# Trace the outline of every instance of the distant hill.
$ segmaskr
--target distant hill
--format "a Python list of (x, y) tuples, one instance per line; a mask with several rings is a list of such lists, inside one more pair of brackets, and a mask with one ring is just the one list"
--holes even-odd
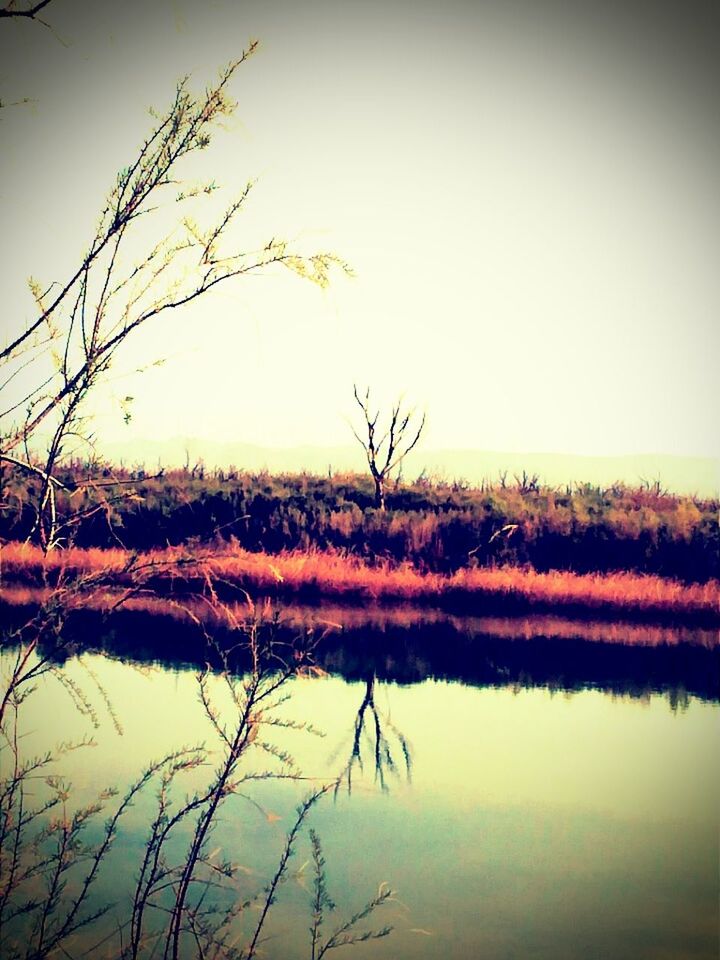
[[(414, 480), (423, 472), (430, 477), (448, 480), (464, 480), (474, 485), (484, 480), (497, 481), (501, 471), (507, 471), (508, 482), (524, 471), (530, 475), (537, 474), (543, 482), (554, 486), (585, 482), (606, 486), (618, 480), (634, 486), (643, 481), (656, 482), (673, 492), (715, 497), (720, 490), (720, 459), (657, 454), (599, 457), (534, 452), (526, 453), (448, 449), (427, 450), (417, 449), (408, 457), (403, 466), (405, 479)], [(365, 470), (366, 466), (360, 445), (331, 447), (307, 446), (281, 448), (190, 438), (175, 437), (161, 441), (141, 440), (108, 443), (102, 446), (102, 452), (109, 460), (129, 466), (142, 465), (150, 471), (159, 464), (166, 467), (194, 464), (202, 460), (207, 467), (234, 467), (251, 471), (266, 469), (273, 473), (305, 471), (322, 474)]]

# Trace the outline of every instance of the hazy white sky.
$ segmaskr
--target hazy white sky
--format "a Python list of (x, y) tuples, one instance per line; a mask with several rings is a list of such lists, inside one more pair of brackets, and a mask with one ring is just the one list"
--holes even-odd
[[(147, 107), (167, 105), (178, 77), (191, 72), (200, 86), (255, 37), (262, 46), (233, 82), (238, 112), (203, 157), (207, 173), (234, 195), (251, 176), (260, 178), (243, 222), (249, 236), (293, 238), (304, 251), (334, 250), (357, 271), (322, 292), (283, 271), (238, 282), (146, 331), (117, 359), (110, 392), (97, 399), (95, 428), (100, 438), (199, 436), (277, 445), (347, 443), (353, 381), (372, 386), (381, 400), (401, 393), (428, 412), (427, 445), (520, 451), (717, 454), (720, 275), (720, 131), (716, 67), (717, 27), (701, 3), (483, 3), (157, 2), (145, 4), (54, 0), (46, 14), (56, 34), (33, 23), (0, 24), (0, 92), (4, 102), (31, 96), (35, 103), (0, 111), (3, 331), (33, 317), (24, 279), (63, 280), (88, 244), (104, 195), (151, 125)], [(124, 426), (118, 398), (134, 395), (132, 424)], [(167, 363), (140, 376), (120, 376), (163, 356)]]

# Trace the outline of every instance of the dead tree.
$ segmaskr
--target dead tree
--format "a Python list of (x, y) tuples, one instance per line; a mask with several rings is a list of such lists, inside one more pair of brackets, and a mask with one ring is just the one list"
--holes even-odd
[[(370, 391), (368, 387), (362, 400), (354, 384), (354, 397), (363, 413), (368, 438), (364, 439), (353, 429), (354, 435), (365, 451), (369, 467), (375, 486), (375, 505), (377, 509), (385, 510), (385, 484), (393, 470), (400, 465), (405, 457), (416, 445), (424, 427), (426, 418), (424, 412), (416, 431), (412, 423), (416, 415), (415, 408), (405, 413), (401, 408), (402, 401), (400, 398), (391, 411), (389, 426), (380, 439), (377, 440), (379, 409), (373, 415), (370, 411)], [(413, 437), (408, 443), (406, 434)]]

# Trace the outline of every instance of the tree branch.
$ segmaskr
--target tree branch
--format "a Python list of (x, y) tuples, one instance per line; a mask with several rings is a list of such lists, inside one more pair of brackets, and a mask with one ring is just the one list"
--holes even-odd
[(0, 18), (25, 18), (34, 19), (52, 0), (40, 0), (31, 7), (22, 9), (16, 9), (13, 2), (0, 9)]

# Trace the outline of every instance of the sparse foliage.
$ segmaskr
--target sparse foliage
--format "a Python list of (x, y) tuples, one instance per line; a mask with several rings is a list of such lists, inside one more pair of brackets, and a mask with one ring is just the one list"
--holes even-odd
[(383, 938), (392, 932), (392, 926), (385, 926), (376, 930), (356, 931), (357, 924), (371, 916), (374, 911), (392, 898), (393, 892), (385, 883), (381, 884), (376, 895), (347, 920), (339, 924), (326, 940), (322, 940), (322, 928), (326, 918), (326, 912), (335, 911), (335, 905), (329, 895), (327, 886), (326, 865), (319, 836), (311, 828), (310, 835), (313, 865), (313, 889), (310, 960), (320, 960), (329, 951), (339, 947)]
[[(221, 284), (279, 265), (323, 287), (333, 266), (341, 262), (329, 253), (300, 254), (283, 241), (274, 238), (259, 248), (239, 252), (230, 244), (229, 234), (254, 185), (250, 182), (217, 219), (203, 227), (192, 211), (218, 189), (212, 181), (200, 185), (184, 183), (184, 160), (209, 146), (214, 126), (236, 107), (227, 92), (231, 79), (257, 47), (253, 42), (244, 53), (221, 72), (218, 82), (200, 95), (193, 94), (187, 79), (180, 82), (171, 105), (128, 166), (118, 174), (85, 255), (64, 283), (46, 286), (33, 279), (29, 283), (36, 307), (36, 318), (11, 337), (0, 352), (3, 433), (0, 437), (0, 457), (39, 481), (33, 502), (37, 518), (31, 535), (46, 551), (60, 544), (55, 503), (60, 484), (55, 475), (70, 446), (89, 439), (89, 399), (106, 376), (120, 348), (144, 325), (200, 298)], [(186, 216), (167, 221), (168, 204), (189, 208)], [(32, 386), (18, 390), (17, 383)]]
[[(275, 727), (318, 733), (309, 725), (276, 714), (287, 696), (283, 689), (296, 674), (312, 675), (314, 642), (310, 636), (279, 634), (277, 617), (258, 619), (249, 600), (247, 620), (216, 600), (210, 582), (203, 600), (233, 635), (221, 648), (188, 606), (187, 612), (206, 639), (208, 655), (220, 666), (230, 711), (216, 706), (217, 684), (211, 686), (207, 669), (198, 675), (199, 703), (214, 732), (214, 743), (177, 749), (149, 765), (121, 796), (110, 786), (88, 805), (73, 807), (72, 789), (59, 772), (65, 752), (93, 745), (90, 740), (58, 745), (57, 749), (37, 757), (23, 758), (20, 718), (23, 701), (33, 693), (33, 684), (49, 673), (65, 684), (75, 705), (98, 723), (88, 694), (56, 667), (47, 637), (35, 624), (35, 638), (42, 634), (43, 642), (18, 643), (0, 711), (0, 752), (3, 774), (0, 784), (0, 952), (10, 960), (38, 960), (55, 955), (72, 955), (79, 942), (86, 954), (101, 946), (106, 957), (129, 960), (160, 955), (170, 960), (191, 956), (245, 960), (255, 957), (264, 941), (264, 931), (311, 809), (337, 782), (331, 779), (308, 794), (298, 806), (275, 869), (263, 887), (239, 883), (237, 863), (210, 850), (208, 841), (226, 805), (256, 804), (246, 792), (252, 783), (269, 779), (304, 780), (291, 755), (277, 748), (267, 734)], [(144, 791), (156, 789), (155, 809), (141, 850), (128, 915), (118, 914), (115, 930), (110, 912), (116, 905), (93, 895), (129, 809)], [(391, 897), (386, 886), (327, 939), (321, 940), (322, 912), (331, 906), (324, 880), (318, 878), (312, 917), (315, 934), (310, 954), (319, 960), (331, 948), (388, 935), (390, 928), (356, 933), (356, 925)], [(231, 674), (228, 653), (241, 649), (250, 666), (241, 678)], [(177, 781), (190, 775), (202, 784), (179, 800)], [(316, 870), (325, 870), (318, 838), (311, 834)], [(270, 765), (247, 764), (249, 754), (269, 757)], [(105, 825), (98, 831), (97, 819), (109, 809)], [(63, 623), (56, 619), (52, 627), (61, 632)]]
[[(102, 469), (92, 457), (82, 480), (67, 484), (63, 467), (76, 444), (91, 444), (91, 401), (124, 344), (149, 322), (193, 302), (222, 284), (279, 265), (323, 287), (334, 265), (347, 269), (333, 254), (302, 254), (274, 237), (256, 248), (237, 245), (230, 233), (254, 186), (250, 182), (219, 216), (203, 224), (197, 211), (218, 188), (214, 182), (188, 183), (185, 161), (208, 146), (217, 123), (235, 108), (227, 89), (237, 70), (256, 49), (255, 42), (202, 95), (193, 94), (187, 78), (178, 84), (173, 101), (129, 164), (117, 175), (85, 254), (63, 283), (30, 281), (35, 318), (21, 329), (11, 322), (0, 355), (0, 496), (7, 507), (7, 475), (24, 478), (23, 502), (34, 512), (27, 538), (40, 546), (44, 562), (42, 599), (25, 625), (1, 638), (10, 666), (0, 698), (0, 953), (9, 960), (32, 960), (70, 954), (78, 932), (96, 932), (102, 938), (83, 952), (127, 960), (159, 955), (168, 960), (189, 956), (251, 960), (263, 941), (263, 931), (309, 811), (334, 782), (316, 788), (301, 804), (269, 884), (238, 901), (233, 888), (237, 867), (207, 848), (220, 811), (231, 801), (242, 803), (250, 781), (274, 778), (303, 779), (292, 758), (263, 734), (274, 725), (312, 731), (309, 725), (274, 717), (286, 682), (313, 667), (311, 637), (281, 640), (271, 622), (258, 622), (249, 597), (247, 619), (219, 601), (213, 579), (196, 551), (159, 561), (129, 555), (121, 566), (68, 577), (63, 562), (49, 574), (49, 552), (71, 544), (80, 526), (102, 512), (114, 538), (113, 509), (136, 499), (135, 484)], [(198, 677), (199, 700), (217, 741), (211, 746), (181, 747), (150, 765), (118, 800), (110, 787), (90, 804), (73, 809), (71, 787), (62, 779), (61, 762), (65, 750), (89, 744), (63, 745), (41, 757), (23, 757), (20, 717), (38, 682), (55, 676), (80, 712), (98, 722), (90, 697), (57, 665), (74, 652), (65, 636), (69, 613), (95, 592), (115, 589), (112, 610), (152, 588), (153, 579), (162, 572), (172, 577), (189, 568), (202, 588), (193, 601), (208, 608), (230, 630), (250, 667), (240, 679), (231, 672), (227, 656), (189, 604), (177, 603), (205, 637), (209, 657), (221, 671), (234, 712), (230, 720), (215, 706), (206, 671)], [(127, 810), (153, 784), (157, 790), (156, 807), (139, 863), (130, 916), (107, 934), (111, 904), (93, 898)], [(212, 761), (215, 765), (204, 785), (178, 802), (177, 780)], [(35, 3), (6, 3), (0, 16), (36, 19), (50, 0)], [(246, 766), (249, 752), (269, 757), (267, 770)], [(110, 815), (98, 833), (97, 820), (106, 809)], [(133, 397), (126, 396), (122, 409), (127, 418)], [(68, 509), (58, 512), (58, 496)]]

